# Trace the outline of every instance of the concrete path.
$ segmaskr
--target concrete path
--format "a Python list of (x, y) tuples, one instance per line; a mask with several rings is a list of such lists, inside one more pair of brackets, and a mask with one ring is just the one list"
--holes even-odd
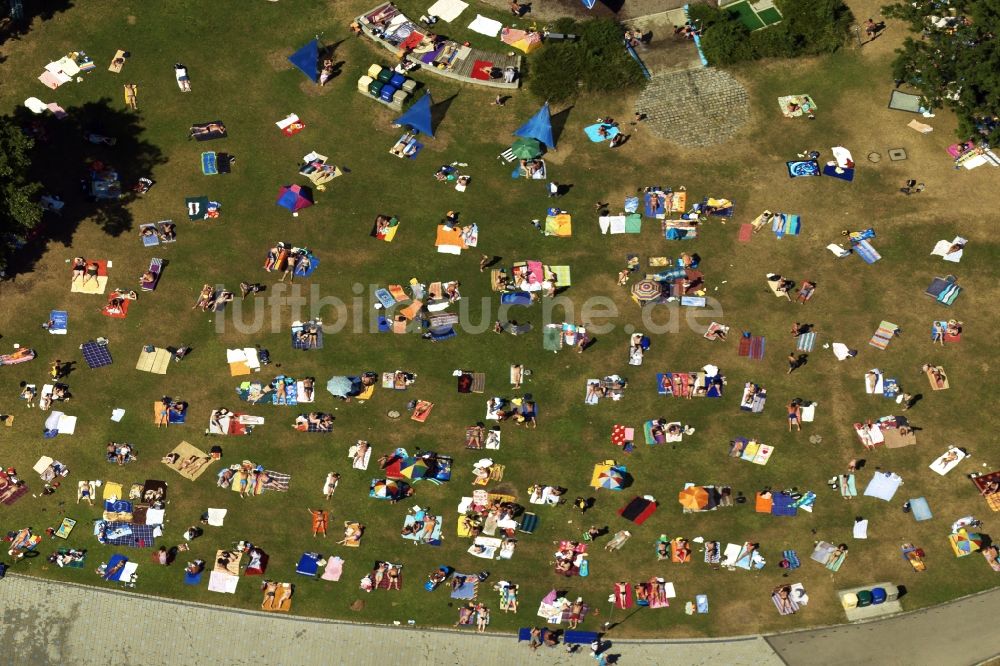
[(996, 628), (996, 619), (1000, 611), (1000, 588), (971, 596), (943, 605), (898, 615), (883, 620), (768, 636), (766, 640), (789, 665), (807, 664), (814, 666), (861, 664), (878, 664), (882, 666), (936, 664), (959, 666), (980, 664), (1000, 655), (1000, 632)]
[[(490, 666), (524, 662), (541, 666), (594, 663), (585, 646), (576, 654), (566, 654), (562, 648), (541, 648), (535, 653), (506, 635), (451, 631), (431, 631), (306, 619), (227, 609), (13, 575), (0, 582), (0, 641), (8, 656), (16, 655), (16, 663), (46, 664), (71, 663), (80, 665), (119, 663), (163, 664), (224, 663), (234, 666), (340, 664), (383, 666), (387, 663)], [(939, 607), (871, 623), (766, 637), (754, 636), (720, 640), (642, 641), (613, 641), (607, 652), (623, 664), (678, 663), (695, 665), (760, 666), (847, 664), (909, 664), (940, 663), (958, 666), (977, 664), (1000, 652), (1000, 635), (991, 628), (1000, 606), (1000, 589)]]

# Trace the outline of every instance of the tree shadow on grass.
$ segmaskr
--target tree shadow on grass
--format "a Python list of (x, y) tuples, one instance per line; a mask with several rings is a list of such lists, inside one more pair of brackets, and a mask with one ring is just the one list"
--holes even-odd
[[(52, 18), (58, 13), (64, 12), (74, 6), (73, 0), (23, 0), (19, 3), (21, 7), (21, 13), (19, 17), (10, 9), (14, 2), (7, 0), (0, 0), (0, 46), (12, 39), (19, 39), (30, 31), (35, 19), (45, 21)], [(0, 63), (6, 59), (0, 56)]]
[[(60, 197), (65, 204), (60, 213), (45, 213), (41, 222), (29, 235), (26, 243), (16, 251), (7, 268), (8, 277), (32, 271), (44, 252), (47, 241), (56, 240), (69, 247), (77, 229), (84, 220), (92, 220), (108, 235), (116, 237), (134, 228), (133, 217), (127, 206), (138, 195), (131, 190), (142, 177), (152, 178), (155, 167), (167, 161), (160, 149), (142, 138), (144, 130), (140, 115), (126, 109), (113, 107), (109, 98), (66, 109), (66, 116), (61, 120), (50, 114), (36, 116), (22, 106), (0, 121), (16, 124), (35, 139), (28, 176), (29, 180), (41, 183), (46, 194)], [(90, 195), (90, 177), (93, 170), (101, 165), (118, 173), (122, 193), (119, 199), (97, 201)], [(108, 141), (91, 141), (90, 136), (107, 137)]]

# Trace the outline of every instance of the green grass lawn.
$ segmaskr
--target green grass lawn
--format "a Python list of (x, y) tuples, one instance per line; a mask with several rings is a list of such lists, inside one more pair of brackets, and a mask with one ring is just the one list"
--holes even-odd
[[(64, 515), (79, 521), (68, 542), (46, 540), (16, 572), (107, 586), (92, 571), (117, 551), (139, 561), (138, 592), (249, 609), (260, 603), (259, 578), (243, 579), (233, 597), (183, 585), (183, 562), (248, 539), (270, 554), (267, 578), (296, 583), (295, 614), (375, 622), (455, 623), (458, 611), (445, 589), (424, 592), (425, 575), (440, 565), (492, 574), (478, 597), (493, 608), (493, 630), (535, 624), (535, 604), (553, 587), (584, 598), (594, 610), (581, 627), (596, 629), (607, 619), (612, 582), (663, 576), (679, 592), (670, 609), (631, 613), (615, 631), (630, 635), (731, 635), (840, 622), (835, 589), (889, 580), (906, 586), (908, 610), (992, 586), (993, 574), (979, 555), (956, 560), (946, 541), (953, 519), (975, 513), (993, 533), (997, 523), (964, 475), (997, 466), (993, 330), (999, 250), (984, 215), (998, 203), (988, 169), (955, 173), (945, 152), (954, 122), (940, 113), (929, 137), (906, 130), (907, 115), (884, 109), (889, 87), (887, 54), (845, 53), (821, 60), (763, 64), (736, 73), (751, 91), (753, 122), (738, 139), (710, 151), (684, 150), (658, 141), (644, 126), (617, 152), (589, 142), (580, 130), (601, 115), (631, 118), (632, 97), (582, 98), (559, 114), (566, 126), (548, 163), (553, 179), (573, 187), (558, 204), (573, 213), (573, 238), (542, 238), (529, 224), (549, 207), (544, 182), (514, 181), (495, 159), (541, 102), (520, 91), (503, 109), (492, 106), (494, 93), (418, 73), (444, 112), (437, 135), (414, 162), (387, 154), (398, 135), (390, 110), (356, 92), (356, 81), (373, 62), (386, 63), (388, 51), (348, 35), (347, 25), (368, 3), (246, 3), (229, 1), (126, 8), (85, 1), (4, 47), (2, 107), (8, 113), (29, 96), (58, 101), (72, 116), (63, 125), (47, 120), (52, 141), (37, 151), (48, 184), (68, 201), (66, 215), (49, 223), (55, 237), (30, 271), (0, 285), (2, 352), (19, 342), (39, 352), (33, 363), (0, 368), (0, 411), (15, 414), (13, 428), (0, 428), (0, 466), (16, 468), (32, 493), (0, 511), (2, 530), (55, 527)], [(436, 345), (413, 335), (369, 334), (373, 288), (410, 281), (459, 280), (468, 319), (489, 328), (498, 300), (478, 266), (480, 253), (572, 266), (568, 320), (610, 324), (586, 353), (542, 351), (543, 305), (505, 314), (536, 328), (524, 338), (460, 331), (458, 338)], [(229, 509), (224, 528), (210, 528), (169, 568), (152, 564), (149, 550), (100, 547), (89, 529), (101, 508), (75, 504), (73, 489), (81, 478), (133, 484), (156, 478), (170, 483), (163, 545), (173, 546), (208, 507)], [(537, 507), (539, 530), (521, 537), (513, 560), (490, 562), (466, 554), (470, 541), (456, 537), (457, 504), (473, 490), (471, 465), (486, 452), (507, 468), (502, 482), (489, 487), (526, 501), (531, 483), (565, 486), (569, 497), (597, 498), (586, 517), (570, 507)], [(629, 332), (650, 327), (615, 279), (628, 254), (675, 257), (696, 251), (718, 311), (653, 339), (643, 366), (627, 366)], [(605, 200), (617, 211), (626, 195), (650, 184), (687, 187), (690, 201), (721, 195), (737, 202), (734, 221), (707, 223), (694, 243), (668, 243), (650, 219), (639, 236), (600, 236), (593, 204)], [(314, 376), (318, 386), (315, 409), (336, 415), (333, 435), (298, 433), (290, 425), (303, 408), (243, 405), (226, 367), (225, 348), (256, 344), (270, 350), (273, 363), (258, 378)], [(276, 275), (262, 271), (266, 250), (278, 240), (311, 247), (323, 263), (311, 279), (295, 281), (308, 305), (255, 303), (218, 315), (191, 309), (203, 284), (261, 281), (275, 294)], [(684, 515), (675, 499), (685, 482), (727, 484), (751, 497), (765, 486), (816, 491), (816, 510), (789, 519), (756, 514), (749, 505)], [(850, 424), (896, 412), (895, 403), (863, 392), (863, 374), (876, 366), (924, 398), (908, 414), (919, 430), (917, 447), (865, 452)], [(445, 485), (418, 484), (415, 498), (392, 505), (367, 497), (377, 457), (400, 447), (455, 456), (453, 479)], [(77, 255), (113, 260), (109, 286), (132, 288), (153, 255), (170, 262), (156, 293), (142, 293), (124, 321), (101, 316), (104, 297), (69, 293), (69, 260)], [(512, 397), (507, 368), (516, 361), (534, 371), (525, 386), (540, 406), (536, 431), (505, 423), (500, 451), (465, 451), (464, 428), (482, 419), (488, 396)], [(714, 570), (699, 561), (684, 565), (656, 561), (653, 544), (660, 535), (759, 543), (768, 564), (761, 572)], [(19, 381), (44, 384), (49, 360), (76, 360), (66, 412), (80, 417), (75, 437), (41, 438), (44, 415), (17, 400)], [(94, 211), (75, 194), (87, 158), (104, 160), (132, 178), (151, 174), (156, 187), (123, 207)], [(556, 577), (551, 566), (554, 540), (575, 539), (590, 525), (632, 530), (633, 539), (615, 554), (593, 545), (588, 578)], [(348, 169), (295, 218), (273, 204), (280, 186), (296, 182), (299, 159), (313, 149)], [(854, 184), (828, 178), (788, 180), (783, 162), (802, 150), (847, 145), (859, 163)], [(289, 492), (246, 499), (214, 485), (215, 473), (244, 459), (292, 475)], [(677, 400), (656, 395), (656, 372), (696, 370), (707, 363), (717, 364), (729, 381), (723, 399)], [(400, 369), (418, 374), (407, 392), (378, 389), (369, 402), (340, 403), (322, 389), (329, 376)], [(683, 444), (649, 447), (640, 442), (627, 457), (609, 442), (611, 427), (664, 416), (697, 429)], [(863, 497), (848, 502), (824, 484), (857, 456), (869, 461), (857, 479), (861, 492), (876, 469), (898, 472), (906, 482), (890, 503)], [(320, 90), (290, 66), (285, 57), (321, 31), (343, 73)], [(223, 462), (192, 483), (158, 462), (181, 441), (224, 448)], [(456, 257), (434, 251), (434, 226), (449, 209), (480, 226), (480, 247)], [(52, 93), (34, 80), (45, 64), (76, 48), (94, 55), (98, 70)], [(838, 260), (823, 248), (845, 230), (874, 226), (883, 260), (870, 267), (854, 256)], [(739, 245), (736, 230), (766, 208), (802, 215), (803, 233), (778, 241), (768, 230)], [(444, 545), (415, 547), (398, 533), (413, 503), (444, 515)], [(134, 364), (144, 344), (194, 346), (193, 354), (163, 377), (135, 371)], [(219, 406), (267, 419), (250, 437), (205, 437), (210, 411)], [(317, 314), (333, 327), (322, 351), (292, 351), (288, 332), (292, 319)], [(340, 583), (310, 580), (293, 572), (300, 554), (312, 549), (347, 560)], [(377, 559), (404, 563), (402, 592), (363, 593), (357, 584)], [(784, 357), (795, 347), (787, 331), (795, 320), (814, 324), (820, 341), (805, 367), (788, 376)], [(805, 307), (773, 298), (763, 279), (771, 271), (820, 285)], [(628, 466), (635, 485), (618, 493), (587, 488), (593, 464), (612, 458)], [(616, 373), (630, 379), (624, 400), (584, 406), (585, 379)], [(773, 586), (802, 581), (813, 600), (799, 615), (779, 618), (769, 598)], [(191, 403), (187, 425), (157, 430), (149, 406), (164, 393)], [(777, 449), (765, 467), (727, 458), (728, 442), (736, 436), (757, 437)], [(810, 93), (821, 109), (815, 122), (783, 120), (774, 100), (793, 93)], [(850, 556), (836, 575), (807, 559), (816, 539), (850, 544)], [(950, 310), (922, 295), (933, 276), (958, 274), (966, 291)], [(43, 453), (68, 464), (72, 474), (48, 497), (31, 467)], [(799, 433), (787, 433), (784, 405), (795, 396), (819, 402), (818, 418)], [(178, 223), (178, 243), (145, 250), (137, 225), (163, 219)], [(626, 523), (615, 512), (636, 494), (656, 496), (661, 507), (643, 526)], [(100, 335), (108, 338), (114, 365), (92, 371), (84, 366), (77, 346)], [(931, 321), (955, 317), (966, 323), (962, 343), (944, 348), (930, 345)], [(188, 222), (183, 198), (202, 194), (223, 203), (220, 220)], [(473, 182), (464, 195), (432, 178), (439, 164), (466, 162)], [(926, 468), (950, 443), (968, 448), (973, 457), (944, 478)], [(971, 240), (961, 265), (927, 256), (935, 241), (958, 234)], [(232, 175), (206, 177), (199, 170), (203, 150), (226, 151), (238, 157)], [(87, 568), (63, 571), (44, 560), (59, 545), (88, 549)], [(501, 579), (521, 585), (519, 615), (503, 615), (489, 586)], [(763, 415), (738, 410), (742, 385), (749, 380), (767, 387), (770, 400)], [(230, 137), (204, 145), (186, 140), (191, 122), (225, 121)], [(485, 395), (459, 395), (451, 372), (459, 368), (487, 373)], [(140, 460), (123, 468), (103, 462), (108, 440), (133, 441)], [(415, 398), (436, 403), (426, 424), (386, 416)], [(768, 338), (763, 362), (736, 356), (740, 330)], [(402, 225), (389, 245), (368, 237), (377, 214), (398, 215)], [(375, 453), (368, 472), (352, 470), (346, 451), (358, 438), (370, 441)], [(904, 333), (881, 352), (866, 343), (883, 318), (900, 325)], [(952, 388), (932, 393), (919, 367), (926, 362), (945, 365)], [(324, 505), (332, 514), (330, 538), (313, 539), (307, 509)], [(40, 328), (52, 308), (70, 311), (69, 336), (49, 336)], [(926, 550), (928, 571), (916, 575), (899, 554), (907, 540)], [(927, 496), (935, 518), (919, 524), (900, 510), (904, 501)], [(358, 549), (335, 545), (346, 519), (367, 525)], [(729, 343), (710, 343), (700, 336), (711, 318), (732, 326)], [(303, 133), (285, 138), (273, 124), (293, 111), (308, 124)], [(865, 154), (905, 146), (908, 162), (868, 164)], [(120, 139), (115, 147), (88, 145), (78, 135), (84, 125)], [(859, 350), (858, 358), (840, 364), (823, 345), (837, 340)], [(172, 78), (175, 61), (188, 66), (194, 92), (181, 94)], [(797, 549), (803, 567), (785, 577), (778, 564), (782, 550)], [(139, 112), (124, 110), (122, 83), (139, 83)], [(320, 489), (331, 470), (343, 476), (333, 501), (324, 504)], [(913, 198), (895, 192), (905, 178), (920, 178), (929, 188)], [(712, 613), (686, 616), (683, 603), (705, 593)], [(133, 55), (117, 77), (105, 70), (117, 47)], [(872, 521), (868, 541), (850, 539), (855, 516)], [(612, 316), (580, 312), (597, 297)], [(653, 321), (690, 314), (660, 308)], [(120, 425), (108, 420), (115, 406), (127, 410)], [(322, 296), (337, 296), (344, 309), (323, 305)], [(475, 6), (458, 19), (456, 33), (474, 16)], [(400, 2), (415, 17), (423, 5)]]

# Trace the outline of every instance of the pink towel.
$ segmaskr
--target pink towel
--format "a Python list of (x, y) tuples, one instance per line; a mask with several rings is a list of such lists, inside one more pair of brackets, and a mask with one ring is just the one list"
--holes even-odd
[(745, 223), (740, 226), (738, 237), (738, 242), (749, 242), (751, 239), (753, 231), (753, 226), (749, 223)]
[(320, 577), (321, 579), (331, 581), (339, 581), (342, 574), (344, 560), (339, 557), (331, 557), (327, 563), (323, 573)]

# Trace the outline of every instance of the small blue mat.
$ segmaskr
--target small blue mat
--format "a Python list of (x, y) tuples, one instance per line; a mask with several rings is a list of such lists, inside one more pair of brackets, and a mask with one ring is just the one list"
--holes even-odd
[(809, 177), (820, 176), (820, 169), (817, 160), (797, 160), (786, 162), (786, 167), (790, 178)]

